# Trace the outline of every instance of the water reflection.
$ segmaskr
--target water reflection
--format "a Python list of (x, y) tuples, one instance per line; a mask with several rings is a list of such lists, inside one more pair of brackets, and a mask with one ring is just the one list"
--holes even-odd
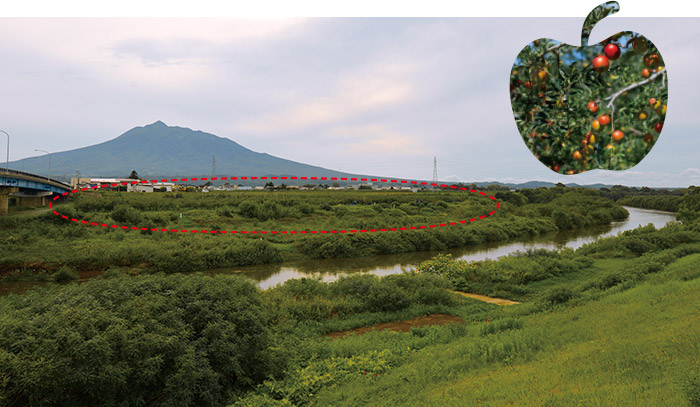
[[(578, 231), (562, 232), (539, 236), (515, 242), (488, 243), (470, 247), (457, 248), (439, 251), (429, 251), (344, 259), (307, 260), (294, 262), (250, 266), (210, 271), (211, 273), (242, 274), (255, 281), (264, 289), (272, 287), (290, 279), (307, 277), (330, 281), (336, 280), (341, 276), (356, 273), (370, 273), (380, 276), (399, 273), (405, 270), (410, 270), (423, 261), (430, 259), (440, 253), (447, 253), (458, 259), (475, 260), (494, 259), (518, 251), (543, 248), (548, 249), (559, 249), (565, 247), (578, 248), (600, 237), (610, 236), (651, 223), (657, 228), (665, 226), (667, 222), (675, 221), (675, 213), (625, 207), (630, 214), (627, 220), (605, 226), (593, 227)], [(11, 293), (21, 293), (34, 286), (48, 284), (41, 282), (0, 282), (0, 295)]]
[(455, 258), (473, 261), (490, 258), (495, 259), (517, 251), (524, 251), (530, 249), (560, 249), (564, 247), (578, 248), (600, 237), (613, 236), (621, 232), (652, 223), (657, 229), (665, 226), (667, 222), (675, 221), (675, 213), (626, 207), (630, 214), (627, 220), (613, 223), (609, 225), (588, 228), (584, 230), (560, 232), (535, 237), (520, 241), (504, 243), (489, 243), (475, 246), (436, 251), (430, 251), (345, 259), (333, 259), (311, 260), (287, 263), (250, 266), (214, 271), (218, 273), (240, 273), (258, 282), (259, 287), (264, 289), (272, 287), (289, 279), (306, 277), (320, 279), (324, 281), (333, 281), (343, 275), (358, 273), (371, 273), (380, 276), (399, 273), (405, 270), (413, 269), (416, 265), (441, 253), (449, 253)]

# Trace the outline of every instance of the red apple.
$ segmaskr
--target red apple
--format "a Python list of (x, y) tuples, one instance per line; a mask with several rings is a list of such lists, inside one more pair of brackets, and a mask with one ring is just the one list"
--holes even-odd
[(596, 57), (595, 57), (592, 62), (593, 66), (596, 71), (596, 72), (601, 73), (607, 71), (609, 67), (609, 62), (608, 58), (604, 55), (600, 55)]
[(604, 47), (604, 53), (608, 59), (613, 60), (617, 60), (621, 54), (621, 51), (618, 45), (613, 43), (610, 43)]

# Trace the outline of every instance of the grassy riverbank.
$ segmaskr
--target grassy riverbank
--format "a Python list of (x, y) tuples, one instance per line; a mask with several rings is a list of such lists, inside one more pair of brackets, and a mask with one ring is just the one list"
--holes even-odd
[[(358, 274), (329, 284), (309, 279), (289, 280), (277, 288), (261, 291), (239, 276), (172, 275), (124, 276), (114, 271), (81, 284), (38, 288), (25, 295), (10, 295), (0, 300), (0, 403), (15, 405), (108, 405), (123, 401), (127, 393), (132, 404), (238, 406), (375, 405), (649, 405), (697, 406), (700, 401), (700, 313), (700, 224), (690, 215), (683, 223), (659, 229), (644, 227), (597, 241), (576, 250), (523, 252), (497, 261), (467, 263), (441, 257), (422, 263), (417, 272), (385, 277)], [(332, 339), (329, 333), (434, 314), (450, 314), (464, 322), (430, 327), (411, 328), (408, 332), (374, 331)], [(447, 289), (470, 289), (523, 302), (501, 307), (452, 293)], [(680, 207), (688, 213), (700, 211), (700, 191), (693, 191)]]
[(502, 191), (493, 193), (500, 206), (495, 214), (484, 219), (477, 219), (495, 209), (495, 201), (474, 193), (454, 191), (427, 191), (415, 193), (408, 191), (254, 191), (206, 194), (191, 192), (141, 194), (112, 192), (96, 192), (80, 194), (56, 206), (57, 211), (69, 217), (99, 223), (183, 230), (256, 231), (289, 230), (304, 231), (370, 229), (432, 225), (476, 218), (475, 222), (418, 230), (349, 234), (298, 235), (284, 234), (212, 234), (125, 230), (85, 225), (64, 220), (50, 213), (17, 215), (0, 218), (0, 260), (0, 271), (27, 278), (37, 272), (54, 272), (63, 267), (72, 268), (74, 272), (101, 272), (113, 267), (126, 267), (138, 272), (177, 272), (277, 262), (307, 258), (355, 257), (428, 250), (438, 250), (532, 236), (550, 232), (604, 224), (627, 217), (627, 212), (609, 199), (601, 198), (596, 191), (559, 187), (518, 192)]

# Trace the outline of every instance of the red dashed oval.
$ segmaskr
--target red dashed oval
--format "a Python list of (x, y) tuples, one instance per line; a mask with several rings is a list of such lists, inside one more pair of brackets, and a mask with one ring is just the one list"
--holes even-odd
[[(126, 230), (155, 231), (175, 233), (235, 234), (341, 234), (381, 232), (415, 230), (451, 226), (473, 222), (494, 215), (500, 206), (499, 202), (492, 196), (480, 191), (454, 185), (449, 185), (432, 182), (427, 182), (397, 179), (364, 178), (328, 177), (305, 177), (285, 176), (273, 177), (227, 177), (195, 178), (176, 178), (156, 180), (146, 180), (98, 185), (73, 190), (54, 197), (53, 200), (80, 192), (108, 187), (131, 185), (142, 183), (175, 182), (231, 180), (306, 180), (351, 181), (389, 183), (394, 183), (419, 186), (429, 186), (466, 191), (487, 197), (495, 202), (495, 209), (487, 213), (475, 218), (429, 225), (421, 225), (396, 228), (329, 230), (308, 231), (302, 230), (284, 230), (280, 231), (252, 230), (234, 230), (228, 231), (184, 229), (149, 228), (143, 227), (105, 224), (67, 217), (54, 209), (53, 214), (61, 218), (84, 225)], [(49, 202), (49, 208), (53, 209), (53, 202)]]

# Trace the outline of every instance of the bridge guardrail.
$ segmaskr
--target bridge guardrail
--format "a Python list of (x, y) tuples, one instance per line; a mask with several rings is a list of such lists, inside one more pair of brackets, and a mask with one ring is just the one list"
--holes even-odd
[(45, 177), (35, 174), (17, 170), (4, 168), (0, 168), (0, 174), (4, 173), (9, 174), (22, 175), (30, 177), (34, 177), (44, 179), (48, 181), (60, 184), (69, 187), (69, 185), (63, 182), (53, 179)]

